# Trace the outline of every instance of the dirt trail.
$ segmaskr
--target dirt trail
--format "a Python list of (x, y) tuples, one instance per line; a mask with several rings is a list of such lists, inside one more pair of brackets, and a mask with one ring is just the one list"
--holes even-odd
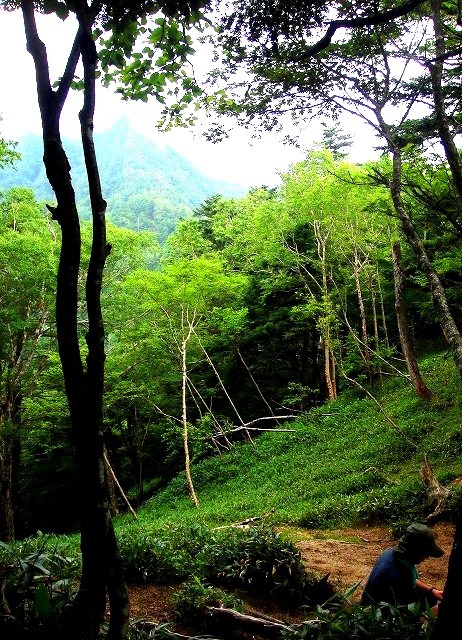
[[(365, 581), (378, 555), (385, 549), (397, 543), (392, 537), (388, 528), (379, 526), (340, 530), (328, 532), (301, 532), (302, 536), (308, 533), (308, 537), (298, 544), (305, 564), (310, 569), (323, 575), (330, 572), (330, 581), (337, 590), (344, 590), (358, 582)], [(445, 554), (442, 558), (425, 560), (419, 567), (419, 574), (422, 579), (438, 587), (443, 588), (446, 579), (448, 560), (452, 545), (454, 530), (453, 526), (446, 523), (441, 523), (432, 528), (437, 535), (438, 543), (444, 550)], [(360, 593), (360, 587), (357, 592), (358, 597)]]
[[(330, 574), (329, 580), (337, 590), (344, 590), (366, 579), (376, 559), (382, 550), (395, 544), (387, 527), (379, 526), (337, 530), (328, 532), (301, 530), (297, 531), (298, 547), (307, 568), (321, 575)], [(130, 586), (132, 618), (145, 617), (159, 623), (174, 620), (169, 600), (174, 592), (174, 587), (154, 585)], [(448, 559), (451, 550), (454, 530), (453, 526), (446, 523), (439, 523), (434, 528), (439, 543), (446, 553), (442, 558), (427, 560), (419, 566), (419, 577), (437, 587), (443, 588), (446, 579)], [(287, 618), (286, 612), (282, 611), (278, 604), (253, 598), (248, 600), (249, 606), (280, 619)], [(359, 587), (354, 597), (359, 598), (361, 591)]]

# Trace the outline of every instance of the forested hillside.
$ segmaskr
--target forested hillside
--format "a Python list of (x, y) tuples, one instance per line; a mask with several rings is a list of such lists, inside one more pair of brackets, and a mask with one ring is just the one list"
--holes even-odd
[[(174, 149), (162, 146), (133, 129), (126, 118), (118, 121), (108, 130), (95, 135), (95, 144), (99, 159), (102, 185), (108, 205), (108, 217), (114, 224), (132, 229), (154, 231), (161, 242), (173, 231), (178, 220), (190, 217), (194, 209), (208, 197), (218, 194), (228, 197), (243, 195), (245, 190), (241, 187), (209, 178), (197, 169)], [(15, 186), (24, 186), (33, 189), (38, 199), (55, 200), (45, 174), (43, 162), (43, 145), (41, 136), (29, 133), (18, 141), (17, 150), (21, 155), (21, 160), (16, 162), (14, 167), (5, 168), (0, 174), (0, 191)], [(90, 215), (90, 204), (81, 144), (79, 140), (67, 138), (64, 142), (72, 169), (72, 176), (82, 217), (88, 219)]]
[[(363, 167), (349, 163), (326, 149), (314, 151), (282, 177), (282, 185), (278, 190), (256, 189), (240, 200), (214, 196), (197, 209), (193, 217), (180, 223), (161, 248), (152, 232), (140, 232), (108, 225), (108, 239), (113, 248), (107, 262), (102, 298), (106, 327), (106, 389), (104, 405), (106, 447), (120, 481), (138, 505), (185, 467), (185, 454), (195, 461), (221, 452), (237, 439), (251, 439), (263, 429), (279, 426), (353, 389), (376, 393), (388, 377), (407, 377), (395, 306), (395, 291), (399, 278), (406, 305), (406, 328), (412, 338), (408, 348), (422, 352), (433, 335), (433, 346), (445, 343), (433, 312), (430, 296), (410, 250), (403, 244), (387, 189), (374, 183), (373, 172), (391, 170), (386, 160)], [(16, 519), (21, 534), (36, 530), (65, 530), (76, 525), (74, 505), (68, 500), (73, 474), (66, 434), (68, 427), (64, 389), (57, 364), (52, 273), (57, 261), (57, 231), (29, 190), (15, 188), (2, 199), (2, 329), (4, 333), (2, 361), (9, 364), (14, 385), (3, 383), (3, 402), (11, 408), (15, 436), (21, 444), (20, 505)], [(443, 279), (455, 318), (461, 322), (461, 258), (459, 234), (441, 229), (409, 192), (409, 206), (415, 206), (426, 228), (427, 244)], [(83, 224), (83, 260), (90, 254), (90, 226)], [(394, 274), (392, 245), (400, 245), (402, 254)], [(432, 386), (419, 375), (418, 397), (425, 388), (432, 398)], [(79, 336), (84, 339), (87, 317), (79, 311)], [(14, 348), (20, 336), (22, 349), (17, 359)], [(53, 486), (47, 489), (47, 476), (53, 473)], [(403, 167), (412, 174), (414, 165)]]
[[(81, 640), (173, 637), (163, 626), (133, 627), (126, 580), (190, 580), (179, 608), (193, 617), (209, 598), (209, 584), (262, 589), (310, 607), (308, 621), (300, 628), (282, 627), (283, 636), (308, 640), (345, 640), (355, 636), (387, 640), (449, 640), (459, 626), (462, 549), (460, 391), (462, 364), (462, 159), (460, 150), (462, 43), (460, 3), (414, 0), (343, 2), (253, 0), (210, 3), (193, 0), (151, 3), (8, 0), (0, 8), (20, 11), (33, 68), (43, 137), (25, 140), (25, 180), (9, 169), (15, 158), (14, 143), (0, 137), (0, 167), (4, 173), (0, 209), (0, 634), (8, 640)], [(293, 547), (268, 527), (230, 535), (234, 519), (260, 516), (262, 511), (271, 525), (331, 526), (341, 523), (385, 522), (398, 531), (410, 520), (452, 518), (456, 526), (442, 602), (435, 623), (420, 596), (436, 595), (430, 584), (404, 601), (380, 602), (356, 610), (346, 598), (334, 600), (325, 580), (309, 579)], [(232, 120), (240, 126), (281, 131), (287, 140), (302, 138), (307, 122), (324, 129), (323, 141), (282, 176), (280, 186), (235, 194), (199, 175), (172, 150), (160, 150), (122, 124), (94, 138), (97, 83), (114, 84), (125, 99), (160, 102), (164, 127), (191, 124), (202, 107), (209, 125), (208, 140), (220, 140)], [(340, 118), (357, 118), (381, 154), (378, 160), (356, 165), (348, 160), (348, 140), (339, 127)], [(85, 168), (78, 158), (77, 143), (62, 141), (61, 112), (76, 84), (84, 97), (78, 118)], [(73, 37), (57, 38), (62, 75), (55, 77), (45, 42), (50, 16), (63, 21), (72, 16)], [(197, 46), (205, 44), (210, 56), (200, 83), (190, 62)], [(115, 515), (127, 509), (135, 520), (137, 508), (141, 519), (130, 524)], [(45, 533), (64, 534), (51, 551)], [(411, 566), (423, 559), (424, 548), (406, 557)], [(215, 605), (230, 602), (229, 594), (213, 593)], [(217, 637), (228, 635), (225, 622)]]

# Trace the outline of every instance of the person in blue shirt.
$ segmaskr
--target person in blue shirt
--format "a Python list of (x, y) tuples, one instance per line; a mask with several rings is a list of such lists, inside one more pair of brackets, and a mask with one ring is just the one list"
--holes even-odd
[(437, 616), (437, 607), (443, 596), (443, 592), (419, 579), (416, 566), (429, 557), (441, 557), (444, 553), (443, 549), (439, 547), (431, 529), (426, 525), (415, 523), (408, 527), (396, 546), (385, 550), (380, 556), (373, 567), (363, 591), (361, 601), (363, 605), (386, 603), (393, 605), (405, 605), (417, 602), (424, 604), (426, 600), (432, 607), (433, 614)]

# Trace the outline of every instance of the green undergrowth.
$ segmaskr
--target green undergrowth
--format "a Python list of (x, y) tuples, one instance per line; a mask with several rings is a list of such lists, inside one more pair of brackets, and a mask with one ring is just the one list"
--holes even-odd
[(229, 453), (206, 460), (192, 467), (192, 478), (201, 505), (197, 509), (189, 499), (184, 474), (178, 477), (139, 511), (138, 526), (156, 527), (175, 522), (201, 522), (216, 526), (266, 514), (266, 522), (274, 524), (286, 523), (309, 528), (334, 528), (370, 523), (385, 523), (398, 528), (403, 523), (424, 517), (431, 507), (419, 473), (423, 458), (427, 456), (439, 480), (446, 485), (462, 473), (462, 405), (459, 377), (447, 353), (424, 357), (421, 363), (422, 374), (435, 395), (431, 401), (423, 401), (415, 396), (409, 382), (402, 378), (387, 380), (383, 386), (368, 387), (377, 403), (361, 391), (346, 390), (338, 400), (314, 409), (296, 421), (284, 424), (285, 432), (269, 432), (255, 439), (254, 443), (237, 443)]
[[(412, 520), (421, 520), (432, 510), (419, 471), (426, 455), (440, 481), (454, 490), (445, 515), (450, 520), (462, 504), (462, 494), (451, 481), (462, 475), (462, 400), (460, 394), (460, 379), (447, 353), (424, 357), (420, 364), (425, 380), (435, 397), (426, 402), (415, 397), (409, 383), (402, 378), (389, 379), (383, 386), (368, 387), (376, 401), (361, 391), (344, 390), (339, 400), (314, 409), (295, 421), (283, 425), (286, 431), (269, 432), (250, 443), (238, 443), (229, 452), (192, 466), (192, 478), (200, 503), (197, 509), (190, 500), (184, 475), (178, 476), (170, 485), (147, 502), (138, 512), (136, 521), (127, 515), (118, 517), (115, 523), (128, 582), (184, 584), (174, 605), (180, 619), (215, 602), (226, 604), (230, 590), (244, 590), (312, 606), (329, 600), (331, 587), (319, 577), (306, 572), (293, 539), (300, 528), (331, 529), (368, 524), (386, 524), (397, 533)], [(58, 612), (69, 603), (77, 586), (80, 563), (78, 536), (40, 536), (0, 548), (0, 573), (4, 576), (3, 595), (15, 622), (34, 631), (48, 629)], [(321, 638), (340, 637), (353, 623), (362, 629), (370, 610), (357, 609)], [(286, 637), (311, 638), (316, 631), (309, 626)], [(386, 638), (417, 638), (412, 620), (408, 635), (395, 635), (393, 629)], [(250, 529), (240, 529), (229, 525), (255, 518)], [(322, 623), (322, 609), (317, 610)]]

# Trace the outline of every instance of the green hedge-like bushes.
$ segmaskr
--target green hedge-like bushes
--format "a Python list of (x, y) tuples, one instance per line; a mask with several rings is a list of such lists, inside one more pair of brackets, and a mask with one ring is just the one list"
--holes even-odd
[(213, 530), (203, 525), (169, 527), (155, 533), (134, 529), (131, 533), (127, 529), (119, 541), (127, 578), (130, 582), (181, 582), (196, 578), (210, 585), (233, 588), (241, 588), (263, 595), (271, 595), (298, 601), (309, 600), (320, 602), (333, 594), (330, 587), (305, 570), (298, 550), (292, 542), (286, 540), (271, 528), (263, 525), (244, 530), (231, 527)]

